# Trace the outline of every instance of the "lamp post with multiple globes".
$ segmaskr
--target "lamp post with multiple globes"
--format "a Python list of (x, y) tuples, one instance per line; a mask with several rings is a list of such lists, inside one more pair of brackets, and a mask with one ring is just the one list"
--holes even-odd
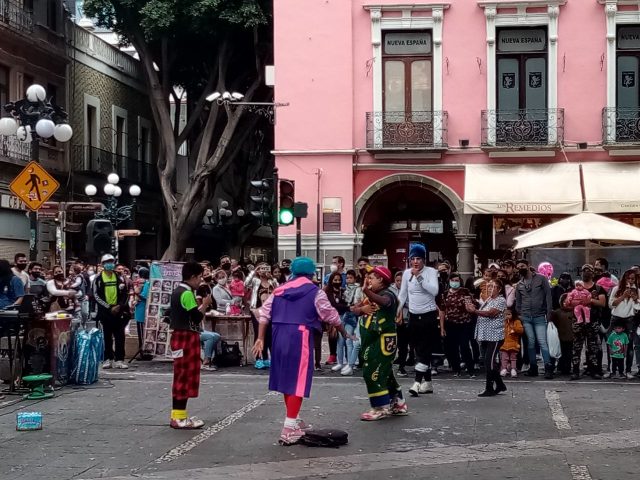
[[(120, 177), (115, 173), (110, 173), (107, 178), (107, 182), (103, 188), (103, 192), (108, 198), (106, 206), (102, 211), (96, 213), (94, 217), (109, 220), (115, 229), (122, 223), (134, 219), (136, 200), (141, 194), (142, 190), (139, 186), (134, 184), (130, 186), (128, 191), (131, 198), (131, 203), (126, 205), (119, 206), (119, 199), (122, 195), (123, 191), (119, 185)], [(92, 198), (98, 193), (98, 188), (92, 184), (87, 184), (84, 190), (86, 195)], [(113, 243), (114, 251), (117, 251), (117, 234), (114, 234)]]
[[(35, 83), (27, 88), (25, 99), (5, 104), (4, 109), (11, 117), (0, 118), (0, 135), (9, 136), (15, 135), (20, 142), (30, 143), (31, 149), (30, 159), (39, 162), (39, 146), (40, 138), (46, 139), (53, 138), (60, 142), (68, 142), (73, 134), (73, 128), (67, 123), (68, 114), (59, 106), (54, 103), (52, 96), (47, 100), (47, 93), (44, 87)], [(38, 253), (37, 222), (37, 213), (32, 211), (29, 213), (31, 234), (30, 241), (30, 260), (35, 261)]]

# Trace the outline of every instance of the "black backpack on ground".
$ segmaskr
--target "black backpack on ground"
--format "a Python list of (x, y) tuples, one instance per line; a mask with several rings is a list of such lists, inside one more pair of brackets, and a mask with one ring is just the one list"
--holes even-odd
[(311, 447), (319, 447), (338, 448), (348, 443), (348, 433), (344, 431), (336, 429), (320, 429), (318, 430), (310, 430), (306, 432), (304, 436), (300, 439), (299, 443)]
[(214, 359), (214, 363), (219, 367), (236, 367), (241, 365), (243, 356), (238, 343), (230, 344), (223, 340), (220, 341)]

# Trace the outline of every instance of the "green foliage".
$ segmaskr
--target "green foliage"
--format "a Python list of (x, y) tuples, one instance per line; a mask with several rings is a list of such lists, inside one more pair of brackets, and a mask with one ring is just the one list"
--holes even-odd
[(87, 16), (95, 18), (100, 26), (114, 29), (126, 38), (130, 39), (132, 31), (141, 29), (148, 41), (154, 41), (166, 35), (177, 37), (186, 35), (194, 38), (199, 36), (204, 37), (217, 33), (222, 29), (231, 27), (250, 28), (266, 24), (268, 20), (269, 2), (262, 0), (85, 0), (84, 9)]

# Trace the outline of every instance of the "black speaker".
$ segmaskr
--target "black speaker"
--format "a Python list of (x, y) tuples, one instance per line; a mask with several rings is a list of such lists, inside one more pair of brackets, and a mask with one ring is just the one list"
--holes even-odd
[(112, 248), (112, 241), (114, 233), (113, 225), (109, 220), (101, 219), (93, 219), (88, 222), (86, 229), (87, 238), (86, 249), (87, 253), (100, 255), (111, 252)]

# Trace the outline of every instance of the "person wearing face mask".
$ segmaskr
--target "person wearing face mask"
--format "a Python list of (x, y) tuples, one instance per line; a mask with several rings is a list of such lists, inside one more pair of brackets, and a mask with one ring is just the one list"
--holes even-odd
[(566, 272), (562, 272), (558, 278), (558, 283), (551, 288), (552, 292), (552, 300), (553, 310), (559, 309), (560, 305), (560, 297), (569, 291), (573, 290), (574, 286), (573, 280), (570, 274)]
[(516, 310), (525, 328), (530, 365), (525, 375), (532, 377), (538, 376), (538, 367), (536, 359), (536, 341), (540, 348), (544, 362), (545, 374), (545, 379), (553, 379), (553, 367), (547, 343), (547, 320), (550, 316), (553, 307), (550, 284), (546, 277), (534, 272), (530, 269), (528, 261), (522, 259), (517, 261), (517, 268), (521, 279), (516, 286)]
[(27, 271), (29, 276), (30, 294), (34, 295), (36, 299), (40, 299), (47, 295), (46, 286), (47, 282), (43, 279), (42, 264), (38, 262), (31, 262), (28, 267)]
[(397, 309), (397, 324), (401, 321), (405, 304), (408, 304), (409, 312), (409, 331), (415, 347), (416, 362), (414, 367), (415, 373), (415, 381), (409, 391), (412, 396), (416, 396), (420, 394), (433, 393), (433, 386), (431, 380), (432, 355), (441, 340), (441, 333), (444, 333), (444, 325), (439, 318), (436, 298), (439, 290), (437, 269), (425, 266), (426, 258), (426, 247), (419, 243), (413, 243), (410, 249), (409, 256), (410, 268), (406, 269), (403, 274)]
[(50, 312), (63, 311), (67, 311), (71, 312), (73, 310), (74, 302), (77, 292), (77, 290), (66, 288), (65, 283), (65, 277), (64, 272), (61, 266), (57, 265), (53, 269), (53, 278), (46, 283), (46, 287), (51, 301), (49, 309)]
[(323, 279), (323, 285), (327, 285), (329, 280), (329, 276), (334, 273), (340, 273), (342, 283), (340, 287), (345, 288), (346, 286), (346, 279), (345, 264), (346, 262), (343, 256), (334, 256), (332, 260), (332, 264), (330, 266), (330, 273), (326, 274)]
[(233, 297), (227, 285), (228, 281), (228, 277), (226, 272), (222, 270), (218, 270), (215, 275), (216, 284), (212, 290), (212, 295), (217, 307), (217, 311), (222, 314), (227, 314), (233, 301)]
[(443, 297), (442, 306), (445, 322), (447, 357), (455, 378), (461, 375), (461, 356), (470, 377), (475, 377), (474, 363), (470, 343), (474, 337), (474, 324), (472, 315), (468, 312), (466, 307), (467, 303), (473, 302), (472, 294), (468, 289), (464, 288), (461, 276), (454, 272), (449, 278), (449, 287), (447, 292)]
[(127, 313), (128, 292), (125, 282), (115, 271), (115, 258), (110, 254), (104, 254), (101, 259), (103, 271), (94, 278), (92, 293), (97, 306), (96, 321), (102, 325), (104, 336), (104, 356), (103, 369), (114, 368), (127, 369), (128, 365), (124, 363), (125, 347), (125, 328), (128, 323), (129, 317)]
[[(592, 379), (602, 379), (601, 366), (599, 362), (599, 334), (602, 317), (602, 311), (606, 304), (606, 294), (603, 288), (597, 285), (594, 281), (594, 270), (593, 266), (589, 264), (584, 264), (581, 269), (583, 285), (584, 289), (591, 293), (591, 297), (584, 305), (591, 308), (590, 323), (581, 323), (573, 322), (573, 333), (574, 337), (572, 361), (572, 373), (571, 380), (576, 380), (580, 378), (580, 366), (582, 355), (582, 349), (586, 343), (586, 353), (587, 367), (586, 374), (590, 375)], [(564, 306), (572, 309), (578, 305), (580, 301), (575, 301), (569, 303), (565, 302)]]
[(227, 274), (227, 275), (230, 273), (231, 269), (231, 260), (229, 256), (227, 255), (223, 255), (220, 259), (220, 269), (224, 270)]
[(22, 253), (19, 253), (14, 256), (14, 266), (12, 269), (13, 274), (20, 279), (23, 283), (26, 292), (30, 291), (29, 290), (29, 276), (26, 270), (28, 266), (28, 261), (26, 255)]
[(482, 397), (491, 397), (507, 390), (499, 372), (499, 365), (497, 361), (497, 355), (504, 341), (506, 301), (503, 295), (503, 286), (500, 280), (495, 279), (488, 283), (487, 290), (489, 295), (485, 303), (478, 309), (473, 302), (467, 302), (466, 307), (468, 312), (477, 315), (478, 319), (475, 331), (475, 336), (480, 345), (485, 366), (486, 376), (486, 383), (485, 390), (477, 396)]
[[(250, 272), (245, 281), (245, 288), (251, 291), (250, 310), (254, 332), (254, 338), (258, 338), (259, 326), (258, 318), (260, 309), (266, 300), (278, 286), (277, 282), (271, 275), (271, 270), (268, 264), (261, 262)], [(272, 333), (271, 324), (266, 329), (261, 357), (256, 359), (255, 364), (256, 369), (270, 368), (271, 335)]]

